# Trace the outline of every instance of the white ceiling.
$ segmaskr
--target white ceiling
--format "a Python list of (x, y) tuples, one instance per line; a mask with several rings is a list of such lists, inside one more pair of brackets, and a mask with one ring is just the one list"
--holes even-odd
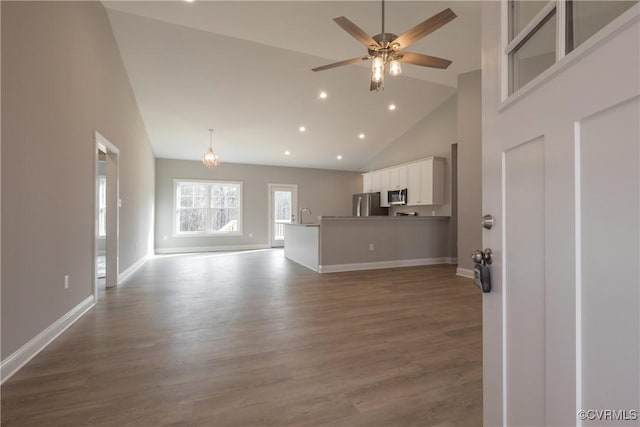
[[(369, 92), (369, 64), (348, 66), (316, 73), (309, 71), (313, 67), (366, 54), (365, 49), (332, 21), (334, 17), (345, 16), (372, 35), (380, 32), (380, 2), (360, 1), (320, 2), (312, 1), (283, 2), (199, 1), (192, 3), (176, 1), (104, 2), (155, 153), (157, 157), (199, 160), (208, 146), (210, 126), (215, 129), (214, 148), (224, 162), (356, 170), (455, 93), (457, 74), (480, 68), (480, 2), (387, 2), (386, 31), (399, 34), (447, 7), (451, 7), (458, 18), (410, 47), (409, 51), (447, 58), (454, 62), (447, 70), (434, 70), (405, 64), (402, 77), (386, 77), (384, 92)], [(328, 99), (320, 100), (317, 96), (322, 89), (328, 93)], [(399, 107), (393, 113), (386, 108), (393, 102)], [(303, 134), (297, 130), (302, 124), (308, 129)], [(364, 140), (357, 138), (360, 132), (367, 134)]]

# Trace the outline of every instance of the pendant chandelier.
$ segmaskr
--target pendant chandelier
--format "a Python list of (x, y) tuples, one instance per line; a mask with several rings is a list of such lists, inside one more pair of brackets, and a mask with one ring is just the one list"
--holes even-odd
[(219, 156), (215, 154), (212, 147), (213, 137), (213, 129), (209, 129), (210, 135), (210, 147), (204, 155), (202, 161), (204, 165), (208, 168), (212, 168), (217, 166), (220, 164), (220, 160)]

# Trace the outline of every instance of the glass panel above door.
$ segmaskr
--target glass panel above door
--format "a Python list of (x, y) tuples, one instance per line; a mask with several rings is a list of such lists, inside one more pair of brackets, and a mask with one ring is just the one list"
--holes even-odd
[(523, 0), (515, 1), (513, 0), (509, 2), (510, 21), (509, 36), (509, 41), (513, 40), (516, 35), (525, 28), (525, 27), (544, 7), (550, 1), (541, 1), (535, 0), (531, 1)]
[(639, 2), (637, 1), (567, 1), (567, 12), (566, 16), (567, 26), (567, 32), (566, 47), (567, 53), (573, 50), (620, 15)]
[(510, 94), (512, 94), (532, 80), (541, 73), (555, 63), (556, 57), (556, 15), (554, 10), (536, 29), (515, 48), (509, 56), (510, 68)]

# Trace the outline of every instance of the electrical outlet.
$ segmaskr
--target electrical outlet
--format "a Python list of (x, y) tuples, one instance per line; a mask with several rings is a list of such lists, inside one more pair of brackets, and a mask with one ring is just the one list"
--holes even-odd
[(249, 238), (252, 238), (253, 236), (253, 234), (251, 233), (249, 233)]
[(68, 274), (64, 276), (64, 289), (68, 289), (69, 287), (69, 276)]
[(435, 216), (436, 211), (434, 210), (432, 210), (432, 216)]
[(369, 249), (370, 251), (374, 251), (374, 243), (370, 243), (369, 245)]

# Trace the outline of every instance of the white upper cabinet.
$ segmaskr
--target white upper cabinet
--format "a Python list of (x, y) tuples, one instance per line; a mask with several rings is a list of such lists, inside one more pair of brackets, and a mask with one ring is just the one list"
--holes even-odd
[(432, 157), (407, 164), (385, 169), (378, 170), (363, 174), (363, 192), (381, 192), (381, 206), (389, 207), (387, 192), (393, 190), (407, 189), (407, 206), (426, 205), (440, 205), (444, 203), (445, 159), (438, 157)]
[(421, 196), (422, 187), (421, 178), (422, 175), (419, 161), (408, 165), (407, 168), (407, 173), (408, 177), (407, 184), (407, 205), (413, 206), (418, 205), (422, 203)]
[(408, 191), (408, 200), (407, 205), (411, 206), (420, 205), (440, 205), (444, 203), (444, 158), (433, 157), (415, 162), (407, 165), (407, 169), (408, 183), (407, 187)]
[(363, 174), (363, 192), (367, 193), (376, 192), (381, 192), (381, 175), (380, 171), (373, 171), (368, 173)]
[(407, 188), (407, 165), (402, 165), (389, 169), (389, 190), (398, 190), (402, 189)]
[(365, 193), (370, 192), (371, 186), (371, 173), (364, 173), (363, 175), (362, 173), (363, 179), (363, 185), (362, 192)]
[(391, 169), (384, 169), (379, 171), (378, 171), (380, 178), (380, 190), (381, 194), (380, 198), (382, 207), (389, 207), (388, 198), (388, 191), (391, 189), (390, 184), (390, 179), (391, 179), (390, 175)]

